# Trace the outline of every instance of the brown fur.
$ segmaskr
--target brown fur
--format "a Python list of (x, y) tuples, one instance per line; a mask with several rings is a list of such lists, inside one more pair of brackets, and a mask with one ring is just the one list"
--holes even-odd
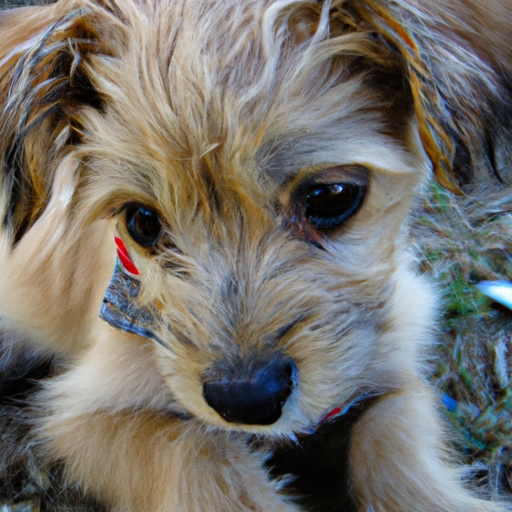
[[(287, 480), (270, 480), (263, 463), (273, 447), (308, 431), (335, 407), (368, 390), (382, 395), (353, 427), (349, 456), (349, 491), (358, 512), (468, 512), (505, 510), (500, 504), (481, 501), (466, 491), (445, 447), (445, 436), (433, 394), (422, 375), (423, 352), (431, 337), (435, 302), (429, 286), (412, 274), (404, 227), (410, 204), (432, 169), (445, 185), (456, 188), (451, 168), (462, 183), (481, 173), (502, 176), (510, 160), (507, 152), (512, 56), (508, 41), (512, 20), (505, 3), (372, 1), (166, 0), (94, 2), (86, 0), (62, 0), (55, 5), (7, 11), (0, 16), (1, 144), (3, 232), (0, 242), (2, 324), (36, 351), (58, 355), (69, 363), (67, 369), (49, 381), (35, 403), (39, 412), (37, 435), (49, 459), (63, 461), (68, 479), (119, 512), (300, 511), (282, 488)], [(300, 378), (278, 421), (268, 426), (228, 423), (206, 403), (201, 389), (214, 364), (249, 366), (278, 352), (294, 359)], [(114, 329), (97, 316), (114, 265), (116, 232), (124, 240), (140, 273), (143, 300), (160, 310), (162, 344)], [(365, 183), (369, 189), (359, 211), (335, 231), (319, 232), (305, 218), (299, 190), (308, 181)], [(165, 229), (155, 250), (142, 249), (129, 237), (124, 220), (125, 205), (134, 201), (156, 209)], [(256, 434), (257, 446), (248, 442)]]

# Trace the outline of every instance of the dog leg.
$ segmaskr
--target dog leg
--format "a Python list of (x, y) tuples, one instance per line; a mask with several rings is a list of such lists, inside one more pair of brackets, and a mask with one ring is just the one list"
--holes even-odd
[(112, 414), (101, 412), (90, 415), (68, 418), (51, 418), (45, 426), (46, 433), (53, 436), (49, 444), (52, 455), (65, 460), (67, 475), (102, 501), (112, 505), (117, 512), (290, 512), (299, 510), (277, 494), (279, 483), (270, 481), (262, 466), (262, 456), (250, 452), (244, 441), (244, 437), (236, 434), (209, 432), (196, 420), (185, 421), (148, 411)]
[(436, 411), (432, 394), (421, 382), (410, 382), (410, 392), (397, 393), (382, 399), (364, 415), (354, 428), (349, 458), (351, 471), (351, 481), (362, 512), (369, 510), (373, 512), (491, 512), (506, 511), (498, 504), (483, 501), (471, 496), (462, 486), (459, 475), (448, 461), (448, 455), (443, 447), (444, 433)]
[(127, 337), (105, 325), (103, 338), (101, 328), (96, 343), (72, 370), (48, 383), (46, 389), (39, 397), (43, 417), (40, 434), (51, 460), (63, 460), (70, 480), (81, 485), (99, 499), (121, 512), (290, 512), (298, 510), (278, 494), (280, 483), (270, 480), (264, 466), (264, 455), (250, 450), (246, 434), (209, 429), (196, 419), (182, 420), (165, 412), (166, 407), (175, 408), (172, 399), (153, 366), (153, 352), (146, 342), (135, 336)]

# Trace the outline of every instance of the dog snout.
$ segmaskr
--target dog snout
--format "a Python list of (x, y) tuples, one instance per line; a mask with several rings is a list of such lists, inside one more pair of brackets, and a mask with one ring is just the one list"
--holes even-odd
[(247, 377), (241, 378), (228, 371), (213, 380), (207, 380), (203, 385), (203, 394), (206, 401), (223, 419), (229, 422), (250, 425), (270, 425), (276, 422), (281, 416), (283, 406), (292, 393), (296, 383), (298, 372), (295, 363), (290, 359), (277, 358), (252, 370)]

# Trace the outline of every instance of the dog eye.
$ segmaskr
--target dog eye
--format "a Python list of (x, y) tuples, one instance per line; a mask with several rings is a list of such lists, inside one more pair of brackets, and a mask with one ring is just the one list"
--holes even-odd
[(305, 194), (305, 207), (304, 214), (309, 220), (313, 227), (320, 230), (327, 230), (335, 228), (339, 226), (355, 213), (361, 204), (365, 194), (366, 187), (357, 184), (349, 183), (331, 183), (327, 184), (311, 184)]
[(161, 235), (162, 227), (159, 217), (156, 211), (149, 207), (138, 204), (131, 204), (126, 207), (125, 218), (127, 231), (134, 241), (141, 246), (146, 248), (154, 246), (158, 241)]

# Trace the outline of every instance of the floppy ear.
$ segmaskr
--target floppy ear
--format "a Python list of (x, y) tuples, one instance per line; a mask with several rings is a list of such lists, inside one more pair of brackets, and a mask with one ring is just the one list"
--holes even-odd
[(359, 13), (401, 53), (406, 62), (408, 79), (413, 97), (420, 134), (424, 147), (434, 166), (434, 172), (439, 183), (453, 190), (470, 183), (512, 183), (512, 45), (509, 40), (512, 29), (512, 14), (508, 0), (496, 0), (489, 2), (474, 0), (434, 0), (426, 2), (403, 0), (388, 3), (377, 0), (367, 0), (358, 4)]
[(421, 53), (430, 69), (441, 100), (438, 117), (444, 116), (443, 121), (453, 141), (453, 170), (461, 184), (494, 181), (512, 184), (512, 14), (510, 0), (467, 0), (463, 2), (452, 0), (436, 0), (432, 2), (422, 2), (421, 11), (416, 12), (411, 29), (415, 31)]
[(15, 244), (43, 212), (51, 191), (54, 170), (57, 164), (71, 149), (79, 143), (82, 136), (80, 116), (85, 108), (102, 109), (102, 100), (90, 78), (88, 68), (91, 56), (100, 51), (98, 38), (86, 9), (66, 10), (57, 5), (17, 9), (0, 13), (0, 28), (2, 32), (0, 47), (0, 173), (4, 208), (2, 221), (5, 227), (12, 235)]

